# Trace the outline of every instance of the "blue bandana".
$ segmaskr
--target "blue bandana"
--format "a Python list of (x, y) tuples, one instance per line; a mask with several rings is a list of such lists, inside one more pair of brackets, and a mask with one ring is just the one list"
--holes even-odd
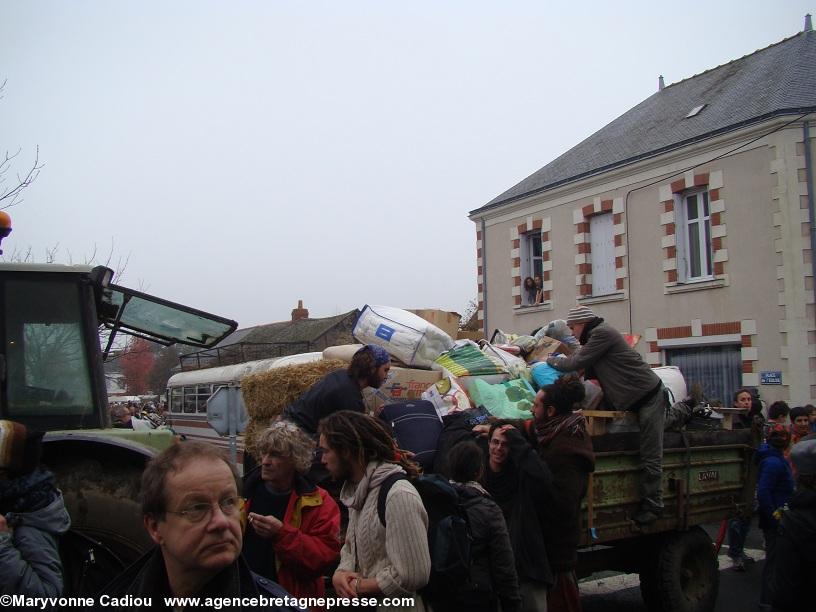
[(390, 362), (390, 356), (388, 352), (383, 348), (377, 345), (372, 344), (368, 344), (365, 348), (369, 349), (372, 353), (374, 360), (374, 365), (378, 367), (387, 363)]

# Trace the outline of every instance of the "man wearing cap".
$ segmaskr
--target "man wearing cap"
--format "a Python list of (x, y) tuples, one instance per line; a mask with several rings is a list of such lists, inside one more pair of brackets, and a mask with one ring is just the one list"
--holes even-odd
[(668, 401), (660, 379), (636, 351), (630, 347), (622, 335), (586, 306), (577, 306), (568, 312), (567, 324), (582, 346), (570, 356), (551, 356), (546, 360), (549, 365), (561, 371), (573, 371), (584, 370), (585, 379), (597, 379), (604, 393), (604, 397), (615, 409), (636, 412), (640, 431), (640, 448), (641, 474), (639, 486), (640, 507), (632, 519), (639, 524), (648, 524), (658, 519), (664, 510), (661, 493), (662, 453), (664, 424)]
[(367, 387), (378, 388), (386, 381), (390, 368), (390, 356), (386, 350), (376, 345), (370, 344), (364, 346), (355, 353), (350, 364), (346, 370), (339, 370), (329, 373), (311, 387), (292, 404), (284, 410), (283, 418), (292, 421), (313, 437), (317, 437), (317, 428), (319, 421), (333, 413), (340, 410), (365, 411), (362, 390)]
[(807, 609), (807, 601), (812, 608), (814, 601), (813, 586), (816, 582), (816, 434), (809, 434), (793, 447), (790, 456), (797, 473), (796, 489), (788, 504), (788, 509), (783, 513), (776, 550), (776, 562), (771, 579), (771, 601), (773, 610), (790, 611)]

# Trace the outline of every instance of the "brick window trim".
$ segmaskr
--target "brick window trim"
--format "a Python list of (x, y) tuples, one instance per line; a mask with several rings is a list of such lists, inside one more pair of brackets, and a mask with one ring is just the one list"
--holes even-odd
[[(586, 240), (590, 233), (590, 219), (594, 216), (605, 214), (613, 214), (613, 226), (621, 226), (623, 222), (623, 213), (614, 213), (614, 199), (601, 199), (599, 210), (596, 210), (595, 203), (581, 206), (580, 210), (581, 214), (580, 219), (575, 222), (575, 235), (584, 235), (586, 239), (576, 244), (576, 251), (578, 255), (585, 254), (591, 254), (591, 239)], [(575, 263), (577, 295), (578, 299), (588, 299), (594, 297), (603, 297), (593, 295), (591, 278), (592, 272), (592, 262)], [(626, 272), (615, 279), (615, 288), (617, 292), (623, 292), (626, 287)], [(625, 269), (626, 256), (615, 256), (615, 271)], [(615, 233), (614, 238), (614, 247), (623, 246), (622, 234)]]
[[(740, 336), (740, 345), (742, 349), (757, 347), (756, 333), (747, 333), (743, 330), (742, 321), (732, 321), (717, 323), (702, 323), (701, 328), (701, 335), (693, 335), (693, 326), (689, 325), (672, 327), (656, 328), (656, 339), (648, 342), (648, 350), (647, 361), (651, 367), (658, 367), (662, 365), (660, 357), (662, 350), (659, 346), (658, 340), (693, 339), (703, 339), (707, 337), (726, 335)], [(743, 354), (742, 365), (742, 374), (758, 375), (757, 359), (746, 359)], [(756, 386), (746, 382), (743, 377), (743, 385), (748, 386)]]
[[(722, 187), (709, 188), (712, 173), (704, 172), (693, 175), (693, 181), (689, 181), (687, 176), (671, 182), (668, 186), (673, 199), (661, 201), (663, 213), (675, 213), (677, 209), (675, 199), (690, 189), (707, 188), (709, 193), (709, 206), (715, 201), (722, 201)], [(664, 237), (674, 236), (674, 245), (662, 246), (665, 278), (664, 285), (669, 288), (687, 284), (692, 285), (701, 281), (696, 280), (685, 283), (680, 281), (677, 263), (677, 229), (676, 216), (673, 221), (661, 223)], [(713, 279), (723, 281), (727, 284), (726, 260), (717, 261), (717, 253), (727, 253), (725, 235), (712, 238)], [(717, 211), (710, 214), (712, 232), (715, 227), (724, 225), (722, 212)], [(674, 267), (667, 267), (672, 260), (674, 261)]]
[[(546, 230), (544, 227), (545, 217), (533, 218), (531, 224), (526, 221), (517, 225), (515, 229), (519, 237), (511, 241), (511, 249), (519, 249), (521, 245), (521, 237), (525, 234), (532, 232), (540, 232), (542, 245), (542, 261), (546, 262), (551, 260), (551, 247), (546, 249), (544, 247), (545, 243), (549, 242), (551, 233), (548, 221)], [(520, 271), (518, 275), (512, 275), (511, 284), (512, 288), (519, 287), (523, 292), (523, 281)], [(512, 296), (512, 303), (514, 309), (523, 307), (523, 298), (521, 294), (515, 295)], [(534, 306), (542, 306), (551, 303), (552, 295), (552, 290), (543, 290), (543, 304)], [(521, 264), (520, 257), (511, 257), (511, 270), (521, 268)], [(549, 270), (545, 270), (542, 274), (542, 281), (546, 282), (550, 280), (551, 274)]]

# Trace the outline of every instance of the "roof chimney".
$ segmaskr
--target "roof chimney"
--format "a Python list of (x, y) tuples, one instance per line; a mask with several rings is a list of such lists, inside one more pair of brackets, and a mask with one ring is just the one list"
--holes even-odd
[(295, 321), (303, 319), (307, 319), (309, 316), (309, 311), (303, 307), (303, 301), (298, 299), (298, 304), (297, 308), (291, 311), (291, 320)]
[(804, 31), (807, 32), (813, 31), (812, 21), (811, 14), (806, 14), (805, 18), (805, 22)]
[(665, 87), (664, 79), (663, 75), (660, 75), (659, 78), (659, 91), (662, 91)]

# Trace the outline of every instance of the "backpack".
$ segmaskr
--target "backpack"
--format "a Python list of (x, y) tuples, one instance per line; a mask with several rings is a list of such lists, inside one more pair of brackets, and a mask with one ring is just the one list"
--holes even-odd
[[(431, 561), (431, 571), (428, 584), (420, 592), (429, 598), (448, 596), (454, 591), (464, 587), (469, 582), (471, 565), (471, 546), (472, 538), (466, 510), (466, 504), (460, 497), (456, 489), (444, 478), (436, 474), (420, 475), (416, 480), (410, 481), (419, 493), (428, 516), (428, 542)], [(408, 480), (405, 474), (399, 473), (390, 476), (383, 481), (379, 492), (377, 510), (381, 524), (386, 527), (385, 508), (387, 495), (394, 483), (400, 480)]]

